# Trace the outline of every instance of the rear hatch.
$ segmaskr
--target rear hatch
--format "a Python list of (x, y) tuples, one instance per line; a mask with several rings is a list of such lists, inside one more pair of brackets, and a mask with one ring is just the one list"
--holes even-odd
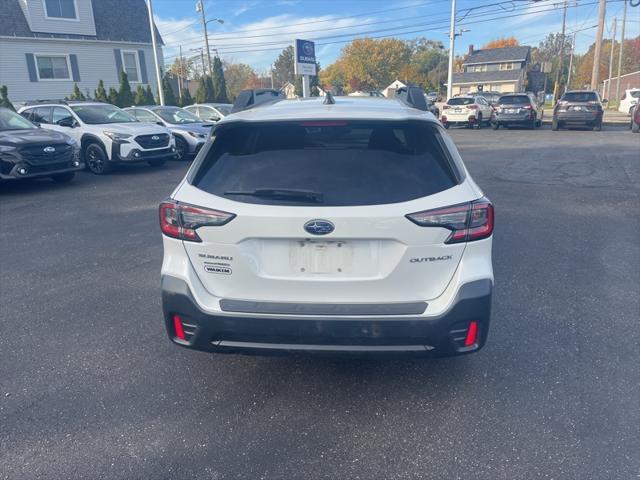
[(217, 127), (214, 144), (192, 171), (189, 180), (179, 190), (177, 201), (236, 215), (223, 225), (199, 227), (197, 231), (200, 242), (184, 241), (184, 247), (199, 278), (210, 294), (229, 299), (275, 302), (382, 303), (423, 301), (438, 297), (449, 284), (464, 251), (465, 243), (445, 244), (452, 232), (444, 227), (421, 227), (407, 218), (408, 214), (474, 200), (477, 195), (455, 166), (446, 149), (442, 129), (429, 122), (336, 122), (230, 123)]
[(475, 114), (477, 110), (477, 106), (476, 106), (473, 98), (469, 97), (455, 97), (450, 99), (444, 107), (445, 112), (448, 117), (455, 116), (463, 116), (465, 117), (471, 114)]
[(565, 111), (578, 116), (586, 114), (594, 114), (600, 110), (600, 102), (596, 92), (568, 92), (561, 98), (558, 104), (558, 108), (561, 112)]

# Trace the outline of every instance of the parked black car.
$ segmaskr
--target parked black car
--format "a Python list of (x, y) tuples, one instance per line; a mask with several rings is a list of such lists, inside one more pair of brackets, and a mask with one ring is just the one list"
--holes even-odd
[(552, 125), (552, 130), (558, 130), (559, 128), (571, 126), (586, 126), (591, 127), (596, 131), (601, 130), (604, 110), (603, 105), (607, 100), (602, 101), (597, 91), (580, 90), (578, 91), (571, 91), (564, 93), (556, 105), (554, 109)]
[(543, 105), (539, 104), (537, 100), (533, 94), (521, 93), (515, 93), (501, 96), (494, 108), (494, 112), (492, 120), (492, 128), (495, 130), (502, 126), (525, 126), (531, 129), (541, 126), (544, 113)]
[(75, 140), (65, 134), (40, 128), (18, 114), (6, 108), (0, 108), (0, 179), (8, 179), (42, 177), (50, 177), (57, 182), (68, 182), (72, 180), (76, 171), (83, 168), (79, 153), (80, 149)]

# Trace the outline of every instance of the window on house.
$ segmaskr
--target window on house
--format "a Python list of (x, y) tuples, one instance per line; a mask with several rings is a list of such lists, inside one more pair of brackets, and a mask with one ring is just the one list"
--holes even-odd
[(45, 0), (46, 16), (53, 18), (76, 19), (75, 0)]
[(514, 66), (513, 67), (513, 63), (505, 63), (500, 65), (500, 70), (512, 70)]
[(70, 70), (67, 56), (59, 55), (61, 56), (44, 56), (36, 55), (36, 61), (39, 80), (70, 79)]
[(470, 89), (470, 87), (468, 86), (461, 86), (460, 89), (460, 93), (463, 94), (469, 93)]
[(122, 53), (123, 67), (127, 75), (129, 82), (139, 82), (139, 76), (138, 65), (137, 52), (131, 52), (123, 51)]

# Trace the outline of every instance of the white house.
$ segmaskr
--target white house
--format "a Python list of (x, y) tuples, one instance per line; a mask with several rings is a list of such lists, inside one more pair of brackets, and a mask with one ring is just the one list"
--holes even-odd
[(382, 93), (385, 97), (390, 98), (394, 98), (395, 94), (398, 89), (403, 87), (407, 87), (408, 86), (404, 83), (396, 79), (396, 80), (383, 90)]
[[(70, 95), (76, 82), (84, 94), (92, 96), (100, 80), (104, 81), (106, 89), (119, 86), (119, 71), (126, 70), (132, 89), (149, 84), (156, 94), (156, 80), (147, 8), (144, 0), (0, 0), (0, 84), (8, 87), (9, 99), (18, 104), (27, 100), (44, 99), (59, 99)], [(162, 50), (159, 46), (159, 59), (162, 65)], [(156, 32), (158, 43), (163, 44), (160, 35)]]

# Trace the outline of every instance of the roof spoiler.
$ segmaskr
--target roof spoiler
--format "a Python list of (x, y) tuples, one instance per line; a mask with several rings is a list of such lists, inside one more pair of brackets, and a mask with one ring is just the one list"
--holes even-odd
[(401, 102), (410, 107), (425, 111), (429, 110), (428, 109), (423, 90), (419, 87), (413, 86), (408, 87), (403, 87), (399, 88), (396, 92), (396, 98)]
[(238, 95), (232, 107), (231, 113), (234, 113), (254, 108), (261, 105), (276, 103), (277, 102), (285, 99), (285, 95), (282, 91), (274, 89), (251, 89), (247, 90), (242, 90)]

